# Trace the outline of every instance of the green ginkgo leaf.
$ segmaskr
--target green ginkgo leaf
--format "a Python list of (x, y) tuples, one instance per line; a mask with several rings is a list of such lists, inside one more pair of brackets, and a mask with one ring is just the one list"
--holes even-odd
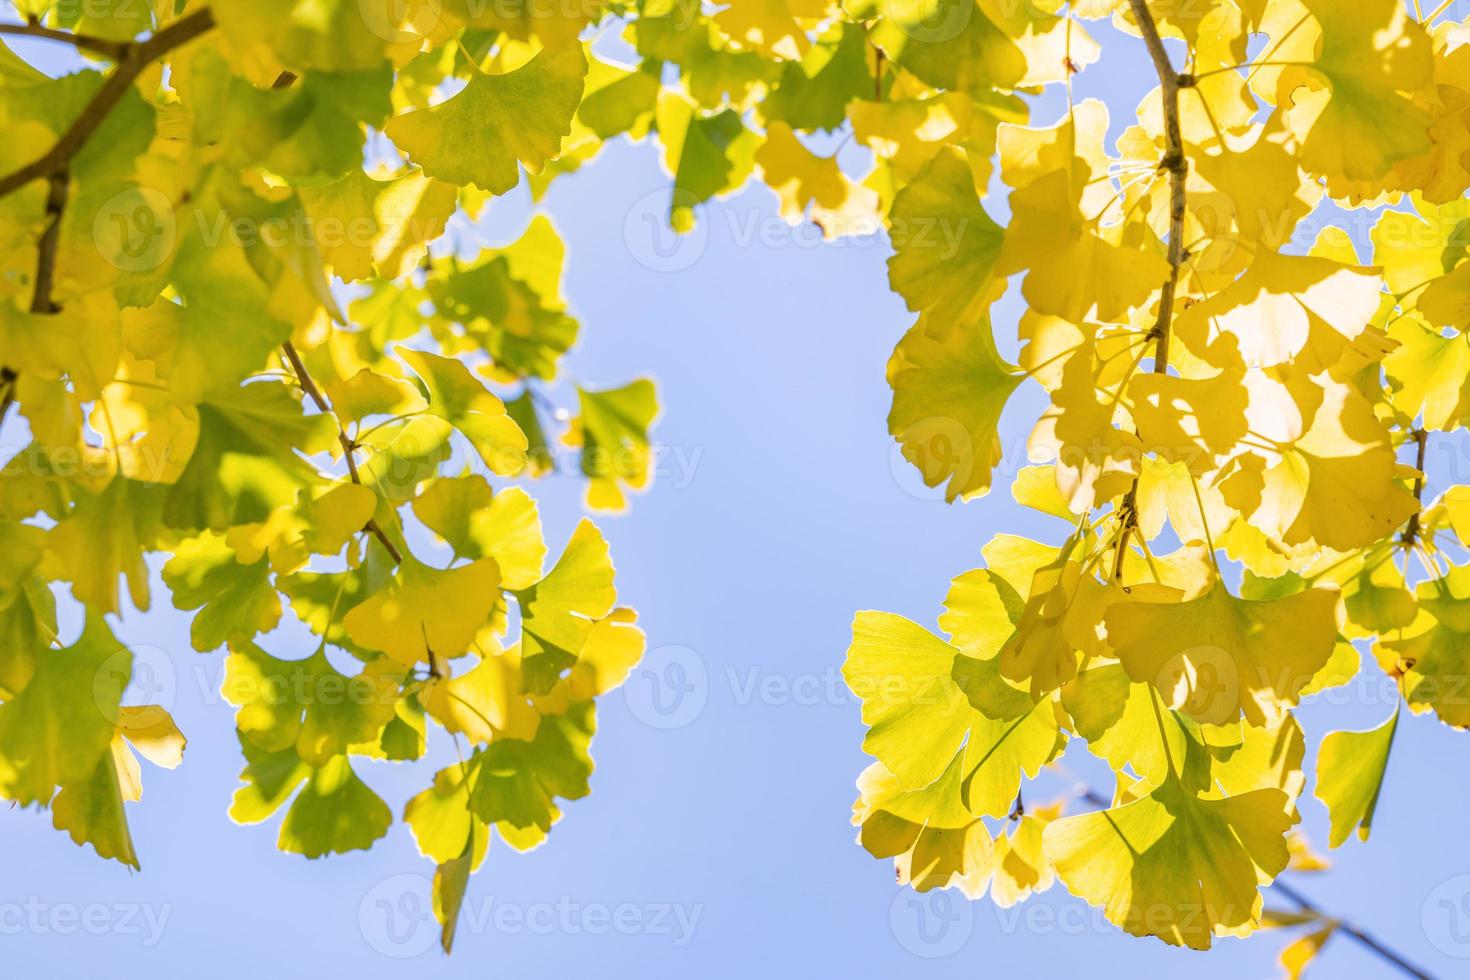
[(475, 72), (462, 90), (443, 103), (395, 117), (386, 124), (385, 132), (428, 176), (458, 185), (473, 184), (492, 196), (505, 193), (519, 182), (519, 164), (538, 174), (546, 162), (557, 156), (580, 101), (588, 64), (579, 44), (541, 53), (520, 68), (499, 76)]
[(1376, 728), (1363, 732), (1341, 731), (1331, 733), (1325, 737), (1318, 755), (1316, 796), (1328, 807), (1331, 820), (1329, 846), (1336, 847), (1344, 843), (1355, 826), (1360, 839), (1366, 841), (1369, 836), (1398, 722), (1399, 716), (1397, 705), (1390, 718)]

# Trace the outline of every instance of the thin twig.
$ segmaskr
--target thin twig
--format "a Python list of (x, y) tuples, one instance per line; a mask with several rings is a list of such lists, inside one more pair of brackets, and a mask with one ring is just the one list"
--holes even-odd
[(1382, 959), (1409, 976), (1424, 980), (1434, 980), (1433, 976), (1414, 964), (1370, 934), (1351, 922), (1339, 919), (1322, 911), (1317, 905), (1289, 884), (1278, 879), (1270, 886), (1304, 911), (1336, 923), (1336, 928)]
[(1166, 153), (1159, 166), (1170, 173), (1171, 196), (1169, 256), (1170, 274), (1163, 287), (1158, 316), (1153, 332), (1157, 344), (1154, 371), (1159, 374), (1167, 373), (1174, 303), (1182, 267), (1187, 257), (1184, 248), (1184, 224), (1186, 213), (1186, 187), (1188, 163), (1183, 144), (1179, 104), (1181, 77), (1173, 67), (1146, 0), (1129, 0), (1161, 83), (1161, 98), (1165, 127)]
[(209, 8), (201, 9), (167, 26), (146, 40), (129, 47), (115, 68), (72, 124), (45, 155), (0, 179), (0, 198), (31, 182), (66, 170), (70, 162), (85, 145), (148, 65), (212, 28), (215, 20)]
[(90, 51), (116, 61), (124, 60), (133, 46), (131, 42), (110, 40), (103, 38), (52, 29), (42, 26), (38, 20), (32, 19), (25, 25), (0, 24), (0, 35), (19, 36), (60, 42), (70, 44), (79, 49)]
[(40, 314), (56, 313), (60, 309), (53, 296), (55, 267), (63, 214), (65, 209), (69, 184), (69, 173), (65, 168), (50, 175), (46, 209), (49, 222), (39, 241), (37, 264), (30, 312)]
[[(1167, 374), (1175, 300), (1182, 268), (1187, 258), (1184, 246), (1184, 224), (1186, 213), (1186, 186), (1188, 171), (1180, 120), (1179, 95), (1182, 83), (1193, 84), (1193, 79), (1185, 79), (1174, 69), (1146, 0), (1129, 0), (1160, 81), (1166, 145), (1165, 155), (1159, 166), (1170, 174), (1170, 222), (1168, 258), (1169, 274), (1162, 287), (1157, 319), (1148, 337), (1156, 343), (1153, 370), (1155, 374)], [(1114, 580), (1121, 580), (1124, 559), (1132, 534), (1137, 528), (1137, 493), (1140, 479), (1136, 476), (1120, 510), (1123, 526), (1119, 539)]]
[[(283, 343), (283, 351), (294, 372), (303, 392), (323, 414), (333, 414), (330, 405), (311, 377), (298, 353), (290, 341)], [(338, 438), (342, 447), (349, 475), (353, 483), (361, 485), (362, 481), (355, 460), (356, 445), (338, 420)], [(403, 556), (375, 519), (370, 517), (363, 528), (376, 536), (395, 563), (402, 563)]]
[(1414, 495), (1417, 502), (1421, 505), (1410, 518), (1401, 537), (1401, 542), (1405, 548), (1413, 547), (1419, 536), (1421, 528), (1423, 492), (1425, 488), (1425, 469), (1428, 439), (1428, 432), (1423, 429), (1417, 429), (1412, 433), (1417, 445), (1416, 468), (1418, 472), (1414, 486)]
[[(50, 176), (46, 210), (49, 221), (38, 243), (37, 260), (30, 312), (37, 314), (52, 314), (60, 309), (53, 296), (56, 260), (62, 221), (69, 185), (69, 174), (65, 169)], [(0, 399), (0, 425), (2, 425), (16, 398), (17, 371), (7, 366), (0, 366), (0, 383), (4, 389)]]

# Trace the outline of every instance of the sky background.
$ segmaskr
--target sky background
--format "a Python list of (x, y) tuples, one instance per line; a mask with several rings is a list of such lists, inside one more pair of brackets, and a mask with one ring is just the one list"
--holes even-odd
[[(523, 856), (498, 843), (471, 882), (453, 958), (440, 956), (426, 900), (430, 867), (400, 823), (370, 851), (313, 862), (275, 851), (278, 821), (240, 828), (225, 815), (242, 764), (229, 706), (218, 695), (223, 655), (191, 652), (187, 616), (163, 604), (114, 624), (190, 739), (184, 765), (172, 773), (145, 766), (143, 803), (128, 808), (142, 873), (97, 858), (51, 828), (48, 813), (7, 812), (0, 864), (0, 946), (7, 974), (68, 978), (112, 974), (255, 976), (599, 977), (896, 976), (1272, 976), (1283, 935), (1224, 941), (1205, 956), (1122, 935), (1059, 885), (1016, 910), (896, 889), (891, 862), (873, 860), (855, 843), (849, 815), (864, 757), (859, 708), (839, 679), (854, 609), (894, 610), (932, 628), (951, 577), (981, 564), (980, 547), (998, 531), (1058, 540), (1063, 528), (1014, 504), (1005, 490), (1042, 399), (1033, 385), (1014, 400), (1001, 429), (1008, 456), (991, 497), (951, 507), (914, 477), (886, 432), (885, 359), (913, 318), (887, 286), (883, 237), (820, 244), (810, 228), (787, 232), (769, 191), (755, 186), (704, 209), (693, 239), (653, 241), (647, 216), (662, 214), (668, 189), (654, 148), (618, 143), (593, 166), (557, 182), (542, 206), (569, 244), (565, 291), (584, 328), (567, 373), (584, 384), (613, 385), (651, 374), (666, 410), (655, 432), (663, 458), (654, 488), (623, 517), (598, 519), (613, 547), (621, 601), (639, 609), (651, 652), (624, 690), (600, 699), (592, 796), (568, 805), (547, 846)], [(1291, 881), (1331, 911), (1359, 922), (1439, 976), (1465, 976), (1470, 954), (1470, 781), (1463, 779), (1466, 742), (1432, 719), (1403, 717), (1370, 845), (1353, 842), (1333, 854), (1334, 871)], [(1118, 130), (1153, 83), (1141, 42), (1099, 27), (1105, 58), (1078, 77), (1077, 94), (1106, 98)], [(1303, 709), (1310, 763), (1326, 730), (1376, 726), (1391, 710), (1391, 691), (1371, 664), (1362, 683)], [(554, 551), (581, 517), (581, 482), (562, 475), (534, 485)], [(395, 810), (427, 784), (437, 764), (360, 763), (360, 773)], [(1380, 963), (1340, 936), (1319, 961), (1317, 977), (1390, 976)], [(485, 244), (515, 239), (532, 213), (523, 189), (491, 204)], [(1064, 759), (1074, 778), (1108, 789), (1105, 769), (1075, 745)], [(1305, 831), (1325, 848), (1326, 810), (1309, 794), (1301, 800)], [(1068, 792), (1074, 780), (1047, 776), (1026, 798), (1040, 802)], [(1009, 298), (996, 314), (997, 334), (1012, 338), (1019, 307)], [(286, 656), (301, 640), (288, 626), (264, 645)], [(1034, 121), (1051, 123), (1063, 105), (1053, 97), (1038, 102)], [(55, 50), (17, 43), (20, 52), (63, 66)], [(442, 738), (431, 753), (440, 765), (452, 749)]]

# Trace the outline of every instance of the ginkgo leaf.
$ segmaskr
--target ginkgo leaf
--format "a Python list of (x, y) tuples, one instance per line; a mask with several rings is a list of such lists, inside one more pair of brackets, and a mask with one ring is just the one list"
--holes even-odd
[(1346, 6), (1326, 0), (1300, 0), (1320, 26), (1322, 42), (1311, 69), (1326, 80), (1332, 94), (1313, 121), (1300, 150), (1307, 171), (1354, 180), (1369, 180), (1385, 176), (1393, 162), (1428, 150), (1429, 117), (1401, 93), (1413, 93), (1431, 81), (1433, 70), (1428, 37), (1397, 0), (1370, 0)]
[(928, 314), (933, 322), (949, 330), (948, 324), (968, 323), (981, 317), (991, 298), (994, 270), (1004, 237), (1003, 232), (981, 207), (971, 171), (961, 155), (951, 150), (942, 150), (896, 195), (889, 216), (895, 254), (889, 261), (890, 283), (914, 312)]
[(1400, 345), (1384, 359), (1384, 371), (1396, 384), (1393, 402), (1410, 416), (1421, 420), (1424, 428), (1437, 431), (1449, 431), (1459, 427), (1470, 414), (1470, 334), (1461, 333), (1448, 336), (1430, 329), (1413, 317), (1404, 317), (1389, 327), (1389, 336)]
[(1051, 806), (1027, 811), (1003, 833), (996, 837), (992, 876), (989, 883), (989, 897), (1000, 908), (1009, 908), (1036, 894), (1047, 891), (1055, 882), (1057, 875), (1044, 853), (1044, 832), (1047, 825), (1059, 816), (1060, 806)]
[(386, 660), (374, 661), (353, 677), (337, 672), (320, 649), (304, 660), (283, 660), (270, 655), (251, 642), (234, 646), (227, 662), (222, 692), (228, 701), (237, 706), (236, 724), (240, 734), (268, 752), (293, 748), (308, 765), (323, 765), (333, 756), (344, 754), (352, 745), (373, 740), (393, 716), (401, 679), (401, 668)]
[(645, 490), (652, 478), (653, 457), (649, 431), (659, 411), (655, 385), (646, 378), (619, 388), (596, 390), (578, 387), (580, 411), (565, 439), (568, 443), (581, 446), (581, 467), (588, 480), (586, 500), (591, 509), (617, 512), (626, 509), (627, 500), (623, 488), (638, 491)]
[(997, 269), (1002, 276), (1026, 271), (1022, 292), (1032, 310), (1080, 323), (1094, 316), (1105, 322), (1118, 322), (1131, 310), (1143, 307), (1165, 280), (1169, 268), (1161, 254), (1124, 247), (1109, 238), (1111, 232), (1099, 226), (1097, 219), (1083, 214), (1070, 191), (1070, 174), (1057, 171), (1013, 192), (1011, 197), (1012, 221), (1007, 230)]
[(49, 803), (58, 786), (78, 784), (92, 778), (101, 763), (111, 764), (109, 749), (117, 722), (119, 700), (132, 675), (132, 653), (116, 641), (100, 615), (88, 618), (80, 638), (73, 646), (38, 653), (30, 681), (14, 698), (0, 705), (0, 795), (22, 806)]
[(278, 847), (283, 851), (313, 858), (367, 849), (386, 834), (392, 821), (391, 811), (379, 796), (359, 778), (346, 754), (332, 758), (319, 768), (313, 770), (288, 810), (279, 832)]
[(664, 90), (659, 97), (656, 109), (656, 125), (664, 150), (664, 162), (674, 179), (669, 218), (671, 227), (677, 232), (687, 232), (694, 227), (694, 206), (741, 185), (753, 169), (757, 141), (737, 112), (728, 109), (708, 116), (699, 112), (696, 104), (680, 94)]
[(992, 471), (1002, 457), (998, 429), (1002, 409), (1023, 378), (997, 354), (988, 319), (972, 324), (931, 324), (923, 317), (898, 344), (887, 366), (888, 380), (895, 394), (888, 420), (889, 432), (902, 444), (904, 456), (918, 468), (927, 486), (945, 485), (946, 500), (986, 493), (991, 485)]
[(1254, 464), (1227, 478), (1221, 485), (1226, 502), (1248, 516), (1254, 526), (1290, 546), (1310, 542), (1344, 552), (1370, 544), (1404, 524), (1419, 506), (1404, 484), (1386, 428), (1374, 415), (1371, 404), (1352, 386), (1318, 375), (1308, 397), (1317, 405), (1309, 428), (1268, 468)]
[(335, 183), (318, 188), (302, 188), (299, 193), (323, 259), (337, 276), (347, 281), (377, 277), (393, 279), (412, 269), (422, 257), (429, 242), (443, 233), (446, 221), (455, 209), (457, 195), (453, 186), (427, 178), (418, 170), (383, 181), (358, 169)]
[(1181, 312), (1176, 326), (1177, 334), (1202, 355), (1220, 331), (1235, 337), (1238, 350), (1247, 367), (1269, 367), (1291, 361), (1313, 372), (1336, 363), (1346, 343), (1356, 338), (1375, 316), (1381, 297), (1381, 280), (1368, 272), (1314, 256), (1287, 256), (1263, 248), (1242, 277), (1216, 295)]
[(756, 152), (755, 159), (765, 181), (780, 197), (782, 217), (791, 225), (798, 225), (809, 217), (828, 239), (872, 232), (878, 224), (879, 202), (877, 193), (854, 182), (843, 173), (836, 158), (817, 155), (806, 148), (784, 122), (773, 122), (768, 129), (766, 140)]
[(182, 543), (163, 570), (163, 577), (170, 590), (176, 609), (199, 610), (190, 627), (191, 641), (196, 650), (207, 652), (233, 640), (249, 638), (274, 628), (281, 617), (281, 602), (271, 582), (269, 563), (263, 557), (249, 564), (241, 561), (222, 536), (208, 532)]
[(1447, 724), (1462, 728), (1470, 726), (1470, 705), (1464, 693), (1470, 647), (1466, 640), (1470, 630), (1470, 579), (1465, 566), (1457, 566), (1445, 579), (1422, 582), (1416, 591), (1420, 607), (1427, 614), (1411, 629), (1395, 632), (1393, 636), (1380, 641), (1381, 647), (1397, 659), (1398, 672), (1403, 673), (1404, 698), (1415, 711), (1431, 709)]
[(448, 679), (432, 678), (419, 695), (427, 710), (448, 732), (465, 734), (472, 742), (488, 743), (500, 736), (528, 741), (534, 738), (540, 722), (540, 715), (531, 704), (523, 689), (518, 651), (491, 651), (482, 656), (478, 664), (464, 673)]
[(407, 555), (391, 582), (347, 612), (341, 623), (352, 641), (365, 649), (382, 651), (406, 669), (421, 663), (432, 664), (435, 658), (452, 659), (468, 651), (499, 600), (500, 573), (497, 564), (489, 558), (446, 569), (435, 569)]
[(1365, 732), (1339, 731), (1325, 736), (1318, 755), (1316, 796), (1328, 807), (1331, 819), (1329, 847), (1339, 847), (1356, 826), (1360, 840), (1368, 840), (1398, 722), (1397, 705), (1393, 715), (1380, 726)]
[(469, 801), (472, 813), (489, 823), (503, 822), (518, 828), (536, 827), (547, 832), (554, 821), (554, 799), (580, 799), (590, 792), (589, 780), (593, 766), (588, 750), (595, 728), (595, 712), (592, 702), (584, 702), (566, 714), (544, 718), (533, 740), (500, 739), (478, 753), (468, 763), (474, 773)]
[(588, 64), (579, 44), (559, 50), (542, 52), (518, 69), (502, 75), (473, 74), (465, 88), (441, 104), (400, 115), (387, 122), (385, 132), (428, 176), (456, 184), (473, 184), (491, 195), (503, 194), (519, 183), (519, 163), (532, 173), (539, 173), (547, 161), (557, 156), (580, 99)]
[(859, 841), (875, 858), (895, 858), (899, 881), (921, 892), (958, 885), (969, 894), (972, 879), (987, 880), (993, 864), (994, 849), (988, 829), (960, 802), (960, 759), (957, 755), (943, 776), (922, 789), (905, 790), (880, 762), (872, 765), (858, 778), (860, 797), (854, 805), (853, 822), (860, 827)]
[(951, 677), (958, 650), (917, 624), (891, 613), (860, 612), (853, 622), (853, 639), (843, 669), (844, 680), (863, 702), (862, 717), (868, 727), (863, 749), (878, 759), (904, 789), (918, 789), (930, 784), (947, 768), (965, 737), (972, 718), (963, 692)]
[(1108, 642), (1133, 680), (1153, 684), (1174, 707), (1203, 722), (1221, 724), (1243, 716), (1252, 725), (1270, 724), (1298, 700), (1301, 690), (1329, 659), (1335, 645), (1337, 594), (1326, 589), (1308, 589), (1279, 599), (1260, 601), (1237, 599), (1218, 580), (1203, 595), (1177, 602), (1130, 602), (1112, 606), (1106, 614)]
[(605, 539), (590, 521), (584, 520), (578, 524), (561, 556), (549, 572), (532, 586), (516, 593), (522, 616), (522, 652), (527, 688), (534, 694), (547, 694), (563, 671), (572, 666), (592, 633), (595, 622), (611, 612), (616, 602), (615, 573)]
[(1104, 912), (1108, 920), (1133, 935), (1158, 937), (1168, 944), (1208, 950), (1215, 936), (1248, 930), (1259, 924), (1262, 902), (1257, 886), (1274, 878), (1289, 862), (1285, 833), (1296, 820), (1288, 815), (1284, 793), (1268, 789), (1216, 800), (1199, 799), (1171, 779), (1145, 797), (1116, 808), (1057, 820), (1044, 830), (1044, 852), (1069, 890)]
[(492, 472), (501, 475), (515, 475), (524, 465), (527, 446), (526, 436), (506, 412), (504, 404), (470, 373), (462, 362), (427, 352), (403, 349), (399, 352), (421, 378), (429, 394), (429, 412), (447, 421), (466, 436)]

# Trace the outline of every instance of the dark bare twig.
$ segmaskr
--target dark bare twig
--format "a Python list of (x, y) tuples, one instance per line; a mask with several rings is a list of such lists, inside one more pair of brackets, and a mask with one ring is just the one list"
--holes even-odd
[(79, 49), (102, 55), (115, 61), (123, 61), (133, 46), (132, 42), (118, 41), (43, 27), (38, 20), (33, 19), (24, 25), (0, 24), (0, 35), (18, 36), (70, 44)]

